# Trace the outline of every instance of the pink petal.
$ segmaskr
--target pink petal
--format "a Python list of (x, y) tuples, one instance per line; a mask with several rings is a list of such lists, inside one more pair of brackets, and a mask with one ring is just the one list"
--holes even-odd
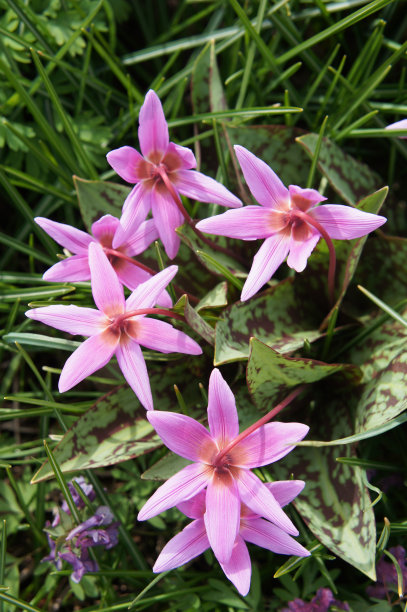
[(166, 268), (153, 276), (145, 282), (138, 286), (127, 299), (126, 304), (126, 310), (129, 311), (137, 309), (148, 308), (155, 306), (159, 297), (178, 271), (178, 267), (173, 265)]
[(135, 256), (145, 251), (153, 241), (158, 239), (159, 235), (154, 220), (151, 219), (141, 222), (135, 231), (131, 235), (122, 247), (126, 250), (126, 254), (130, 256)]
[(206, 506), (206, 490), (202, 490), (200, 493), (186, 501), (182, 502), (176, 506), (179, 510), (189, 518), (198, 519), (202, 518), (205, 512)]
[(200, 231), (211, 234), (225, 236), (245, 240), (254, 240), (268, 237), (276, 231), (270, 222), (270, 214), (273, 212), (260, 206), (248, 206), (235, 210), (230, 210), (218, 215), (199, 221), (196, 226)]
[(103, 216), (97, 221), (93, 223), (91, 229), (93, 235), (97, 241), (103, 243), (103, 246), (107, 246), (111, 245), (112, 241), (117, 229), (120, 224), (119, 219), (109, 214)]
[(235, 145), (234, 149), (244, 175), (247, 184), (254, 197), (260, 204), (269, 208), (275, 208), (284, 210), (288, 210), (290, 199), (288, 190), (274, 172), (268, 165), (245, 148), (239, 145)]
[[(144, 270), (134, 265), (129, 262), (123, 261), (120, 266), (120, 267), (115, 270), (118, 277), (121, 283), (133, 291), (141, 284), (152, 278), (152, 275)], [(171, 308), (173, 304), (170, 296), (167, 291), (163, 290), (157, 299), (157, 304), (163, 307)]]
[(293, 500), (303, 489), (305, 485), (305, 482), (300, 480), (290, 480), (286, 481), (277, 481), (269, 483), (265, 483), (267, 488), (271, 491), (276, 500), (281, 507), (285, 506)]
[(309, 210), (309, 208), (315, 206), (321, 202), (326, 200), (327, 198), (323, 196), (316, 190), (308, 188), (304, 189), (296, 185), (289, 185), (289, 190), (291, 203), (291, 207), (299, 209), (305, 212)]
[(145, 165), (145, 161), (138, 151), (132, 147), (128, 146), (124, 146), (111, 151), (107, 155), (107, 160), (110, 165), (122, 179), (130, 183), (136, 183), (145, 175), (138, 171), (139, 167)]
[(289, 423), (273, 422), (265, 425), (256, 430), (236, 445), (231, 452), (231, 464), (236, 466), (250, 468), (259, 467), (277, 461), (293, 450), (294, 446), (289, 444), (302, 440), (309, 431), (309, 427), (300, 423)]
[(298, 531), (292, 522), (283, 511), (271, 492), (261, 480), (248, 470), (239, 469), (233, 472), (237, 481), (241, 501), (257, 515), (262, 516), (276, 524), (279, 527), (291, 535), (298, 535)]
[(67, 360), (62, 370), (60, 377), (58, 386), (61, 393), (70, 389), (87, 377), (107, 364), (110, 360), (115, 350), (118, 340), (118, 336), (114, 336), (108, 330), (100, 334), (93, 335), (82, 343)]
[(152, 411), (147, 414), (147, 418), (156, 430), (159, 436), (167, 447), (175, 453), (192, 461), (211, 463), (211, 458), (217, 453), (217, 446), (204, 426), (197, 421), (188, 416), (172, 412), (156, 411)]
[(266, 239), (255, 256), (253, 260), (252, 266), (243, 288), (241, 296), (241, 301), (247, 300), (259, 291), (264, 284), (270, 280), (274, 273), (287, 256), (289, 250), (290, 240), (285, 233), (278, 233)]
[(230, 559), (226, 562), (220, 564), (227, 578), (231, 581), (242, 596), (246, 596), (250, 589), (251, 573), (251, 563), (249, 553), (246, 545), (242, 537), (238, 534), (234, 545)]
[(114, 249), (118, 248), (131, 240), (133, 233), (137, 231), (141, 223), (144, 222), (151, 208), (151, 190), (145, 187), (144, 183), (140, 183), (135, 186), (127, 197), (124, 203), (120, 220), (120, 225), (117, 229), (114, 237), (112, 245)]
[(220, 449), (224, 447), (227, 443), (238, 435), (239, 431), (239, 424), (234, 395), (218, 369), (213, 369), (209, 380), (208, 399), (208, 416), (209, 428), (211, 435), (217, 442)]
[(300, 544), (284, 531), (271, 523), (261, 518), (253, 519), (242, 519), (240, 534), (245, 540), (263, 548), (265, 548), (279, 554), (283, 554), (301, 556), (305, 557), (310, 555), (309, 551)]
[(152, 572), (157, 573), (170, 570), (181, 566), (188, 562), (202, 553), (209, 548), (209, 541), (206, 534), (205, 527), (203, 519), (195, 520), (188, 525), (165, 545), (156, 561)]
[(196, 342), (183, 332), (175, 328), (170, 324), (164, 321), (153, 319), (144, 318), (136, 320), (136, 333), (128, 332), (139, 344), (149, 349), (158, 351), (164, 353), (178, 352), (188, 354), (197, 355), (202, 354), (202, 350), (198, 343)]
[(69, 225), (56, 222), (46, 218), (36, 217), (35, 220), (38, 225), (59, 244), (74, 254), (87, 254), (88, 246), (94, 240), (89, 234)]
[[(407, 131), (407, 119), (402, 119), (385, 127), (385, 129), (390, 130), (397, 130), (406, 129)], [(403, 136), (399, 137), (406, 140), (407, 136)]]
[(192, 199), (204, 202), (215, 203), (226, 207), (237, 208), (242, 206), (242, 202), (225, 187), (217, 181), (199, 172), (190, 170), (180, 170), (176, 172), (176, 177), (173, 181), (177, 189), (184, 195)]
[(213, 471), (213, 477), (208, 483), (206, 498), (206, 512), (204, 516), (207, 534), (211, 546), (217, 559), (221, 562), (225, 562), (229, 560), (232, 553), (233, 546), (239, 530), (240, 520), (240, 498), (238, 488), (235, 480), (227, 468), (221, 472)]
[(349, 206), (328, 204), (322, 205), (312, 210), (308, 213), (322, 225), (332, 239), (352, 239), (364, 236), (384, 224), (387, 219), (382, 216), (365, 212)]
[(100, 310), (109, 317), (123, 313), (125, 308), (125, 304), (123, 288), (113, 268), (99, 243), (94, 242), (89, 247), (89, 264), (91, 272), (91, 280), (92, 294), (95, 302), (99, 310)]
[(74, 255), (58, 262), (46, 271), (43, 276), (43, 279), (49, 282), (78, 282), (90, 280), (90, 270), (88, 260), (88, 254), (84, 255)]
[(166, 152), (169, 143), (168, 126), (165, 117), (160, 99), (153, 90), (149, 90), (139, 113), (139, 125), (138, 134), (141, 150), (144, 156), (155, 163), (159, 163)]
[(211, 475), (211, 470), (208, 466), (198, 463), (194, 463), (187, 466), (170, 478), (162, 485), (158, 489), (146, 503), (138, 515), (138, 520), (146, 520), (194, 496), (204, 489)]
[(197, 163), (194, 154), (191, 149), (182, 146), (174, 143), (170, 142), (167, 150), (166, 155), (170, 155), (173, 151), (180, 159), (182, 165), (180, 166), (184, 169), (191, 169), (196, 167)]
[(52, 305), (30, 310), (25, 313), (27, 317), (58, 329), (75, 335), (90, 336), (101, 333), (106, 326), (107, 322), (106, 317), (96, 309), (74, 306), (76, 305)]
[(291, 237), (290, 246), (290, 251), (287, 260), (287, 265), (298, 272), (302, 272), (306, 267), (308, 258), (321, 237), (318, 231), (312, 231), (311, 236), (305, 240), (296, 240), (294, 236)]
[(173, 259), (176, 255), (178, 251), (180, 243), (180, 237), (175, 233), (175, 229), (184, 223), (184, 218), (174, 201), (170, 193), (158, 183), (153, 189), (151, 201), (152, 203), (152, 212), (155, 224), (157, 228), (160, 238), (164, 245), (165, 250), (169, 258)]
[(126, 380), (138, 398), (140, 402), (146, 410), (153, 410), (153, 402), (148, 374), (146, 364), (140, 348), (137, 343), (128, 338), (122, 336), (121, 340), (116, 349), (116, 355), (119, 366)]

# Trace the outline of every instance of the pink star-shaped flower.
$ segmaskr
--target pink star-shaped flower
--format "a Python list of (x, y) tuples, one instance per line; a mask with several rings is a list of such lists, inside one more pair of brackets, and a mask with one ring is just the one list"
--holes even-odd
[(123, 228), (116, 236), (113, 242), (114, 248), (128, 238), (140, 222), (144, 220), (151, 209), (158, 232), (169, 258), (173, 259), (179, 250), (180, 240), (174, 229), (183, 224), (184, 218), (175, 200), (182, 194), (190, 198), (236, 208), (242, 205), (241, 201), (215, 180), (191, 169), (196, 168), (196, 160), (191, 150), (169, 141), (168, 127), (160, 100), (154, 91), (150, 89), (140, 110), (138, 135), (142, 154), (130, 146), (125, 146), (107, 153), (107, 160), (114, 170), (125, 180), (136, 185), (125, 201), (121, 223)]
[[(243, 596), (247, 595), (250, 588), (251, 572), (251, 563), (249, 553), (245, 541), (250, 542), (275, 553), (302, 556), (310, 556), (309, 551), (291, 537), (285, 531), (254, 513), (242, 502), (241, 507), (239, 531), (233, 546), (231, 555), (228, 561), (219, 562), (225, 574)], [(179, 567), (201, 554), (210, 547), (205, 525), (206, 497), (205, 491), (201, 491), (198, 495), (178, 505), (178, 509), (190, 518), (194, 520), (164, 546), (153, 568), (154, 573), (166, 571)], [(266, 483), (266, 487), (281, 507), (285, 506), (299, 494), (305, 485), (303, 481), (291, 480)]]
[(105, 366), (115, 354), (124, 376), (146, 410), (153, 410), (153, 403), (146, 365), (140, 346), (165, 353), (176, 352), (196, 355), (203, 353), (198, 344), (188, 336), (164, 321), (147, 318), (146, 314), (153, 312), (162, 313), (161, 309), (153, 309), (158, 297), (175, 275), (178, 270), (177, 266), (170, 266), (138, 286), (125, 301), (123, 288), (105, 254), (101, 246), (92, 241), (89, 245), (89, 262), (91, 277), (92, 294), (98, 310), (74, 305), (62, 306), (53, 305), (35, 309), (25, 312), (28, 317), (69, 333), (90, 336), (74, 352), (68, 359), (63, 368), (59, 381), (59, 392), (65, 392), (97, 370)]
[[(102, 246), (120, 281), (132, 291), (140, 284), (153, 276), (140, 266), (132, 263), (132, 257), (145, 251), (152, 242), (158, 238), (158, 233), (153, 220), (142, 221), (136, 231), (126, 240), (117, 245), (116, 250), (111, 247), (120, 226), (120, 220), (108, 213), (92, 224), (91, 235), (72, 226), (41, 217), (35, 217), (36, 223), (59, 244), (70, 251), (73, 255), (57, 263), (47, 270), (43, 276), (44, 280), (54, 282), (77, 282), (90, 280), (91, 276), (89, 264), (88, 249), (90, 243), (97, 242)], [(159, 302), (162, 306), (171, 307), (172, 301), (168, 293), (164, 291), (159, 298)]]
[(242, 301), (249, 299), (268, 281), (288, 255), (287, 264), (298, 272), (304, 271), (308, 258), (322, 235), (328, 240), (335, 239), (351, 239), (363, 236), (381, 226), (386, 221), (385, 217), (361, 211), (349, 206), (331, 204), (319, 206), (326, 198), (314, 189), (304, 189), (295, 185), (290, 185), (288, 190), (269, 166), (242, 146), (234, 147), (247, 184), (260, 206), (254, 205), (231, 211), (200, 221), (196, 227), (203, 232), (246, 240), (266, 239), (253, 259), (252, 266), (243, 288), (241, 296)]
[(263, 466), (282, 458), (293, 449), (293, 445), (305, 436), (309, 428), (304, 424), (272, 422), (260, 427), (242, 439), (238, 438), (239, 430), (238, 417), (233, 394), (218, 370), (214, 369), (209, 380), (208, 409), (209, 433), (203, 425), (191, 418), (177, 413), (156, 411), (148, 413), (147, 417), (167, 447), (174, 452), (194, 462), (183, 469), (163, 484), (147, 502), (138, 515), (138, 520), (146, 520), (173, 506), (194, 496), (206, 487), (206, 504), (205, 523), (208, 540), (218, 560), (223, 563), (229, 561), (240, 527), (241, 501), (253, 512), (269, 520), (289, 534), (298, 535), (298, 531), (284, 512), (267, 486), (251, 472), (251, 468)]

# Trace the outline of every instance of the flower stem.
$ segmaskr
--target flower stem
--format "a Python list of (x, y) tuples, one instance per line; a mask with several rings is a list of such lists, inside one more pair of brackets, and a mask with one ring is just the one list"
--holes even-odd
[(163, 315), (183, 321), (186, 321), (183, 315), (174, 312), (168, 309), (158, 308), (145, 308), (143, 309), (138, 309), (131, 311), (126, 312), (119, 316), (120, 319), (123, 320), (134, 316), (152, 314)]
[(335, 301), (334, 293), (335, 281), (336, 259), (335, 247), (334, 246), (332, 240), (324, 227), (315, 219), (310, 215), (302, 211), (296, 210), (295, 215), (296, 217), (301, 219), (310, 225), (311, 225), (317, 229), (324, 239), (328, 247), (329, 251), (328, 287), (329, 298), (332, 306), (334, 305)]
[(306, 385), (303, 384), (292, 392), (281, 402), (274, 408), (256, 422), (243, 431), (224, 448), (220, 451), (215, 460), (217, 464), (221, 464), (224, 457), (230, 452), (233, 447), (260, 427), (265, 424), (273, 418), (288, 405), (305, 389)]

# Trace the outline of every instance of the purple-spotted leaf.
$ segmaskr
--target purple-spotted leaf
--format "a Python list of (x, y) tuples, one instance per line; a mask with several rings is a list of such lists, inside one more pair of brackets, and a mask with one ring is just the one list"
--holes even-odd
[(248, 387), (256, 405), (261, 411), (267, 411), (290, 392), (290, 388), (306, 383), (313, 383), (336, 373), (340, 373), (348, 378), (350, 382), (355, 383), (361, 378), (361, 370), (356, 366), (338, 363), (328, 364), (317, 360), (302, 358), (291, 358), (282, 355), (253, 337), (250, 342), (251, 350), (246, 373)]
[(227, 108), (222, 84), (216, 60), (216, 54), (214, 40), (207, 43), (195, 61), (191, 78), (191, 95), (194, 113), (197, 114), (222, 110)]
[(74, 176), (74, 182), (77, 193), (78, 201), (83, 221), (87, 229), (90, 230), (92, 223), (105, 214), (111, 214), (120, 219), (124, 202), (132, 188), (118, 183), (94, 180), (87, 180)]
[[(62, 439), (53, 451), (55, 459), (64, 473), (111, 465), (140, 455), (160, 447), (162, 443), (145, 417), (145, 410), (138, 401), (132, 390), (128, 388), (119, 388), (101, 398), (83, 415), (76, 422), (71, 429), (66, 432)], [(36, 483), (55, 476), (52, 468), (47, 460), (33, 477), (32, 483)]]
[[(371, 578), (375, 581), (375, 564), (376, 542), (375, 520), (366, 483), (366, 475), (364, 469), (337, 462), (337, 457), (355, 457), (355, 445), (350, 445), (320, 448), (299, 446), (283, 460), (273, 464), (273, 476), (283, 479), (292, 477), (306, 481), (305, 488), (293, 503), (303, 519), (316, 538), (332, 552)], [(313, 398), (315, 404), (311, 412), (309, 405), (301, 411), (301, 421), (306, 420), (311, 425), (314, 437), (321, 439), (337, 439), (348, 436), (352, 431), (352, 420), (350, 414), (348, 396), (343, 394), (327, 399), (327, 390)], [(318, 420), (318, 415), (324, 416)]]
[(183, 314), (188, 325), (211, 345), (214, 345), (214, 330), (200, 315), (195, 309), (190, 306), (187, 294), (183, 295), (174, 306), (174, 311)]
[(173, 453), (168, 453), (141, 475), (141, 478), (147, 480), (166, 480), (192, 462), (180, 456)]
[(255, 337), (269, 346), (282, 353), (289, 353), (302, 347), (305, 339), (312, 343), (322, 336), (318, 329), (321, 319), (311, 299), (305, 300), (298, 296), (295, 290), (293, 278), (281, 282), (261, 293), (247, 302), (237, 302), (224, 310), (221, 319), (216, 325), (215, 338), (215, 351), (214, 364), (219, 365), (227, 362), (248, 359), (250, 351), (249, 341), (251, 337)]
[(227, 306), (227, 282), (222, 282), (217, 285), (204, 296), (199, 302), (196, 307), (196, 311), (198, 312), (201, 310), (207, 309), (218, 308)]
[[(325, 136), (322, 141), (318, 159), (318, 167), (322, 175), (326, 177), (333, 188), (340, 197), (349, 204), (353, 205), (361, 199), (365, 197), (373, 191), (377, 190), (381, 184), (380, 177), (375, 173), (365, 164), (359, 161), (346, 153)], [(298, 137), (296, 140), (301, 146), (312, 158), (315, 152), (319, 136), (317, 134), (311, 133)]]

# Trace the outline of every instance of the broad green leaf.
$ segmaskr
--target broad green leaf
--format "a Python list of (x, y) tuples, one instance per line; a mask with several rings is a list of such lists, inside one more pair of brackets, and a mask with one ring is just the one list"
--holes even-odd
[(355, 382), (361, 377), (361, 370), (355, 366), (344, 364), (329, 364), (311, 359), (285, 357), (255, 338), (251, 338), (250, 343), (251, 350), (247, 368), (247, 381), (248, 387), (258, 408), (265, 411), (270, 410), (274, 404), (283, 397), (283, 392), (286, 396), (292, 387), (305, 383), (312, 383), (339, 372), (350, 378)]
[(252, 336), (282, 353), (289, 353), (302, 347), (305, 340), (312, 342), (321, 337), (318, 327), (321, 321), (312, 299), (304, 300), (296, 294), (294, 282), (292, 278), (279, 283), (250, 300), (246, 302), (237, 302), (223, 311), (221, 320), (217, 323), (215, 333), (215, 354), (214, 361), (215, 365), (248, 358), (250, 351), (249, 341)]
[[(145, 411), (138, 401), (132, 390), (128, 388), (119, 388), (103, 397), (74, 424), (54, 450), (53, 454), (63, 473), (71, 472), (110, 465), (138, 456), (159, 447), (162, 443), (145, 417)], [(34, 476), (32, 482), (37, 483), (53, 476), (54, 472), (47, 461)]]
[(216, 60), (214, 40), (210, 40), (205, 46), (195, 61), (193, 67), (191, 78), (191, 94), (194, 114), (201, 114), (210, 111), (221, 111), (227, 108), (222, 85)]
[(173, 453), (168, 453), (141, 475), (141, 478), (148, 480), (166, 480), (192, 462)]
[[(318, 157), (318, 167), (324, 177), (326, 177), (333, 188), (347, 203), (353, 205), (360, 200), (380, 187), (380, 177), (375, 173), (365, 164), (359, 161), (346, 153), (333, 142), (326, 137), (323, 137)], [(318, 140), (318, 134), (311, 133), (298, 137), (296, 140), (311, 157), (314, 155)]]
[(200, 310), (207, 309), (218, 308), (223, 307), (227, 305), (227, 282), (222, 282), (217, 285), (211, 290), (200, 300), (195, 309), (198, 313)]
[(174, 310), (177, 312), (181, 312), (185, 317), (186, 321), (192, 329), (208, 342), (210, 345), (214, 345), (214, 330), (199, 314), (195, 309), (190, 306), (187, 295), (183, 295), (174, 306)]
[(74, 182), (77, 193), (80, 210), (86, 228), (90, 231), (92, 223), (105, 214), (112, 214), (113, 216), (120, 217), (125, 199), (130, 192), (132, 188), (116, 183), (94, 180), (87, 180), (74, 176)]

